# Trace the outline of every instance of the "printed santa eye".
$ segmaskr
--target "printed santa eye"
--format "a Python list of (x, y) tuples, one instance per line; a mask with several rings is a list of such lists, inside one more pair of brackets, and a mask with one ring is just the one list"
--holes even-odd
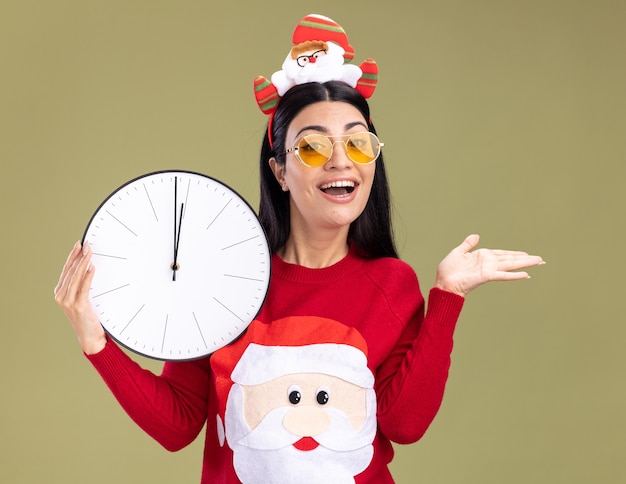
[(290, 403), (294, 405), (296, 405), (301, 402), (302, 396), (302, 392), (299, 386), (295, 385), (291, 385), (288, 390), (288, 398)]
[(328, 402), (330, 397), (329, 390), (328, 388), (324, 387), (320, 387), (317, 391), (316, 395), (316, 399), (319, 405), (326, 405)]

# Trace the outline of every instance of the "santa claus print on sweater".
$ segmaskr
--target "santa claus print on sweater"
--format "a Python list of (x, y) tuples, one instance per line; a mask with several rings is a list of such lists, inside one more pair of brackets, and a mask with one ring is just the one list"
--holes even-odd
[(355, 476), (367, 468), (373, 456), (373, 442), (376, 432), (376, 400), (373, 374), (367, 366), (367, 346), (358, 331), (333, 320), (317, 317), (290, 317), (267, 324), (255, 320), (240, 340), (214, 354), (210, 360), (215, 378), (220, 411), (217, 416), (219, 445), (232, 449), (234, 470), (242, 483), (328, 482), (353, 483)]

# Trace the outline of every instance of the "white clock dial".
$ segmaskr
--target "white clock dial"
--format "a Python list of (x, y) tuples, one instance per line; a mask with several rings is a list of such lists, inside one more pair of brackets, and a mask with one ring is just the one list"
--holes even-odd
[(130, 181), (112, 193), (95, 212), (85, 231), (83, 241), (91, 245), (96, 270), (90, 293), (91, 303), (107, 333), (124, 346), (142, 355), (165, 360), (187, 360), (206, 356), (236, 339), (259, 312), (268, 290), (271, 268), (271, 255), (265, 234), (253, 209), (233, 189), (210, 177), (197, 173), (176, 170), (150, 173)]

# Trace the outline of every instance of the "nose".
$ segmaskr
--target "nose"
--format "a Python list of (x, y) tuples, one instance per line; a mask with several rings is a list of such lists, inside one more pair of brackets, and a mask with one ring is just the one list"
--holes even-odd
[(306, 436), (312, 437), (321, 434), (329, 428), (330, 424), (330, 418), (328, 413), (318, 407), (311, 405), (303, 405), (291, 409), (285, 416), (283, 420), (283, 425), (286, 430), (296, 435), (305, 437)]
[(333, 148), (330, 159), (327, 161), (325, 166), (328, 168), (336, 168), (340, 169), (347, 168), (352, 168), (353, 162), (349, 157), (347, 153), (347, 147), (344, 140), (335, 140), (333, 143)]
[(309, 62), (312, 63), (316, 63), (316, 59), (317, 61), (316, 57), (312, 56), (309, 57)]

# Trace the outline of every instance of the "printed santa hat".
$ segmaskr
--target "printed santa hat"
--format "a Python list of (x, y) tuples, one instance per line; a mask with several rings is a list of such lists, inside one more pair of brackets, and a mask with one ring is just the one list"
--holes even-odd
[[(330, 18), (316, 14), (309, 14), (298, 22), (292, 36), (292, 48), (299, 45), (304, 45), (308, 42), (333, 42), (340, 46), (344, 51), (343, 55), (344, 63), (349, 63), (354, 57), (354, 48), (350, 45), (346, 32), (340, 25)], [(262, 76), (257, 76), (254, 80), (254, 94), (258, 105), (262, 112), (271, 116), (275, 110), (281, 95), (272, 81)], [(354, 85), (350, 84), (366, 98), (371, 97), (378, 83), (378, 68), (376, 62), (370, 58), (366, 58), (358, 67), (361, 72)], [(316, 82), (325, 82), (317, 78)], [(275, 76), (283, 71), (276, 71)], [(350, 67), (356, 70), (356, 65)], [(333, 77), (325, 80), (333, 80)], [(297, 81), (302, 82), (302, 79)]]
[(312, 316), (294, 316), (274, 321), (268, 324), (255, 320), (249, 326), (245, 334), (237, 341), (213, 354), (210, 361), (216, 381), (216, 389), (220, 403), (220, 414), (224, 415), (226, 401), (231, 387), (235, 382), (244, 385), (254, 385), (266, 382), (285, 375), (307, 373), (322, 373), (338, 377), (364, 388), (373, 388), (374, 377), (367, 365), (367, 343), (357, 330), (331, 319)]
[(252, 343), (247, 348), (231, 374), (231, 378), (234, 382), (244, 385), (258, 385), (275, 379), (287, 374), (318, 373), (331, 375), (365, 388), (373, 388), (373, 375), (367, 368), (367, 361), (363, 352), (351, 345), (331, 343), (315, 344), (304, 346), (265, 346)]

